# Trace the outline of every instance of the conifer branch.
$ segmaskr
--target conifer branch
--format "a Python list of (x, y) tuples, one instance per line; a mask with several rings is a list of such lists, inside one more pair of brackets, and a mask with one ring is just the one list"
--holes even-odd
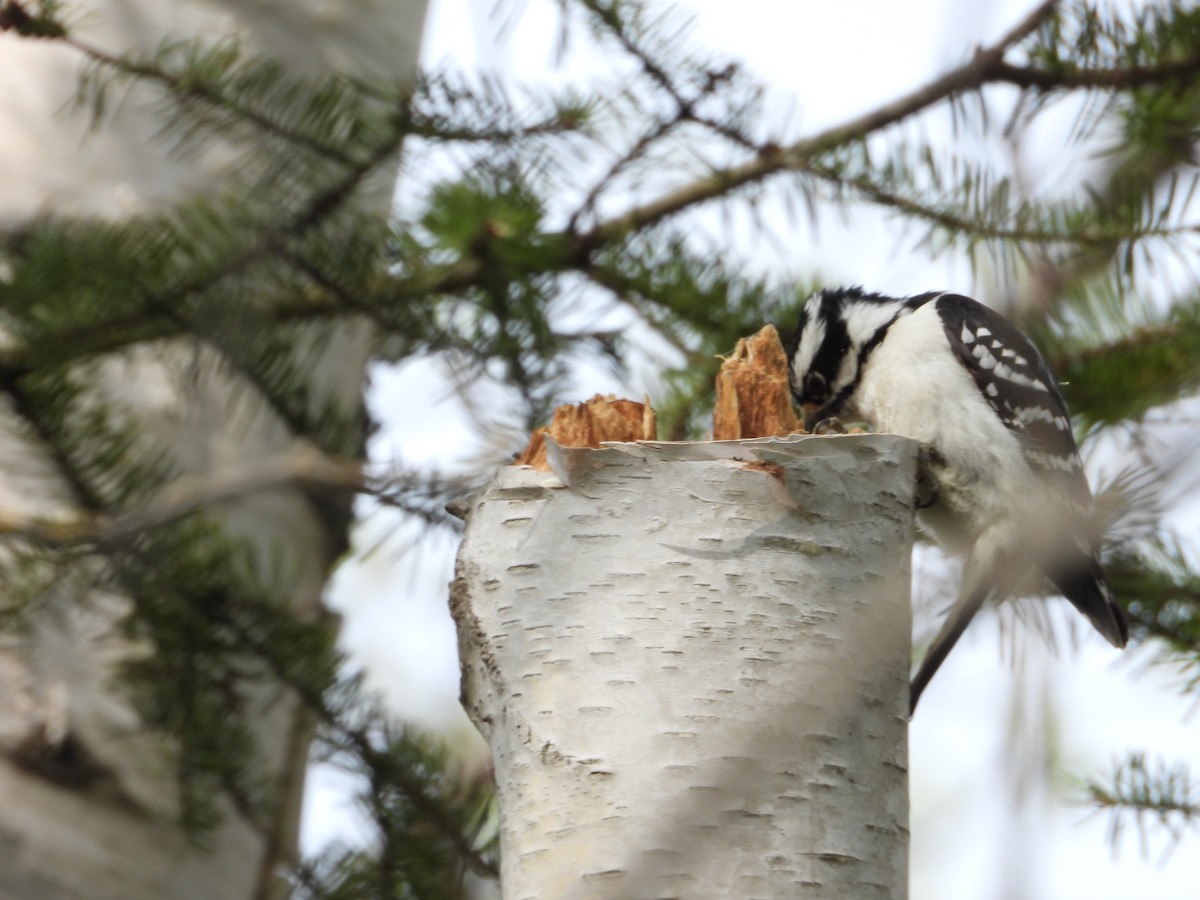
[(833, 148), (856, 142), (956, 95), (978, 89), (988, 82), (990, 69), (1010, 49), (1037, 29), (1054, 10), (1058, 0), (1046, 0), (992, 46), (978, 49), (971, 60), (893, 102), (784, 148), (768, 147), (754, 159), (741, 165), (718, 170), (711, 175), (601, 224), (579, 237), (578, 242), (582, 248), (593, 248), (660, 221), (679, 212), (775, 174), (792, 169), (806, 170), (814, 158)]
[[(1087, 421), (1113, 423), (1138, 416), (1150, 409), (1168, 402), (1200, 386), (1200, 311), (1194, 306), (1158, 324), (1144, 326), (1123, 337), (1070, 352), (1065, 352), (1052, 359), (1052, 363), (1067, 383), (1065, 389), (1074, 409), (1085, 415)], [(1129, 384), (1138, 385), (1138, 391), (1129, 390)]]
[[(292, 666), (282, 659), (275, 649), (238, 621), (216, 610), (205, 610), (237, 636), (247, 650), (267, 663), (281, 683), (293, 691), (326, 731), (324, 739), (332, 746), (348, 752), (364, 766), (375, 787), (395, 785), (414, 807), (450, 844), (457, 854), (472, 871), (490, 878), (498, 877), (498, 869), (494, 862), (474, 847), (445, 805), (445, 799), (434, 794), (427, 781), (406, 770), (404, 764), (391, 756), (385, 746), (395, 741), (386, 728), (378, 735), (366, 728), (352, 724), (350, 715), (344, 710), (334, 708), (321, 691), (314, 688), (309, 679), (298, 677)], [(378, 746), (382, 739), (385, 749)]]
[(306, 149), (321, 157), (349, 168), (355, 167), (358, 162), (336, 145), (318, 141), (310, 136), (292, 130), (242, 102), (221, 92), (200, 78), (182, 78), (163, 67), (111, 54), (63, 31), (60, 41), (74, 49), (91, 62), (127, 77), (157, 84), (166, 89), (169, 94), (180, 99), (195, 99), (230, 114), (239, 120), (253, 125), (264, 133), (280, 139), (292, 145)]
[(1125, 604), (1133, 631), (1146, 637), (1161, 639), (1182, 664), (1185, 671), (1191, 670), (1189, 690), (1200, 686), (1200, 578), (1191, 571), (1188, 556), (1179, 546), (1164, 541), (1151, 552), (1134, 555), (1124, 551), (1106, 563), (1106, 569), (1115, 594), (1133, 601)]
[[(708, 68), (694, 74), (700, 76), (700, 84), (691, 97), (654, 53), (635, 33), (621, 17), (619, 4), (607, 4), (599, 0), (576, 0), (579, 4), (590, 12), (613, 37), (621, 48), (638, 62), (646, 74), (673, 102), (675, 113), (669, 124), (673, 127), (688, 122), (700, 124), (738, 144), (754, 151), (761, 151), (761, 147), (745, 139), (744, 135), (716, 120), (698, 113), (698, 108), (702, 101), (714, 95), (721, 85), (731, 82), (738, 69), (736, 63), (716, 68)], [(657, 128), (661, 132), (670, 128)]]
[(1155, 238), (1173, 238), (1200, 233), (1200, 221), (1160, 225), (1146, 225), (1131, 223), (1127, 228), (1117, 223), (1089, 219), (1078, 228), (1026, 227), (1002, 224), (983, 218), (974, 218), (947, 208), (936, 207), (882, 186), (865, 174), (848, 177), (829, 167), (815, 166), (810, 170), (816, 176), (837, 186), (847, 188), (879, 206), (889, 208), (908, 218), (924, 221), (955, 235), (1042, 246), (1068, 244), (1088, 248), (1111, 248), (1115, 245)]
[[(183, 312), (190, 300), (205, 294), (223, 281), (245, 273), (260, 261), (291, 252), (292, 244), (319, 227), (347, 202), (370, 173), (396, 152), (404, 134), (398, 130), (379, 142), (362, 160), (314, 195), (281, 223), (262, 230), (254, 238), (243, 243), (236, 252), (191, 281), (172, 287), (168, 292), (146, 295), (139, 305), (144, 312), (105, 322), (99, 328), (93, 323), (79, 331), (55, 334), (53, 343), (35, 348), (14, 339), (0, 347), (0, 386), (7, 387), (42, 367), (57, 366), (110, 352), (144, 341), (191, 335), (214, 343), (215, 350), (221, 350), (214, 337), (197, 328), (192, 318)], [(347, 311), (327, 300), (307, 297), (278, 299), (269, 314), (278, 320), (344, 315)]]
[[(123, 544), (143, 533), (180, 520), (200, 510), (208, 509), (257, 493), (271, 491), (285, 486), (363, 494), (376, 498), (383, 505), (395, 507), (435, 525), (447, 525), (451, 517), (433, 514), (432, 508), (442, 506), (447, 498), (468, 492), (471, 484), (463, 480), (420, 477), (410, 473), (397, 473), (388, 478), (368, 475), (359, 459), (329, 457), (310, 444), (302, 444), (290, 450), (200, 476), (183, 476), (163, 486), (147, 506), (113, 514), (96, 510), (75, 518), (40, 519), (10, 514), (0, 508), (0, 539), (15, 539), (32, 545), (58, 550), (83, 546), (110, 547)], [(428, 502), (407, 499), (418, 490), (429, 497)]]
[(13, 538), (54, 549), (85, 545), (108, 546), (126, 541), (142, 533), (178, 520), (202, 508), (207, 508), (254, 493), (271, 490), (287, 485), (367, 492), (370, 488), (359, 461), (331, 459), (310, 446), (301, 446), (292, 450), (250, 462), (237, 468), (221, 470), (201, 476), (183, 476), (162, 488), (152, 503), (143, 508), (116, 514), (98, 513), (71, 520), (40, 520), (6, 515), (0, 509), (0, 538)]
[[(750, 162), (714, 171), (710, 175), (578, 233), (573, 226), (552, 238), (562, 250), (540, 268), (546, 274), (588, 270), (594, 253), (685, 210), (781, 172), (821, 172), (816, 159), (833, 148), (853, 143), (953, 96), (1011, 77), (1014, 69), (1003, 61), (1004, 54), (1043, 24), (1055, 10), (1055, 0), (1040, 5), (994, 44), (978, 50), (966, 63), (893, 102), (785, 148), (772, 145), (761, 147)], [(181, 286), (177, 298), (201, 293), (217, 281), (243, 271), (261, 257), (286, 250), (290, 240), (319, 225), (357, 187), (364, 175), (394, 153), (406, 131), (399, 123), (391, 135), (333, 185), (318, 194), (288, 222), (271, 230), (195, 284)], [(394, 280), (390, 294), (409, 297), (459, 293), (481, 286), (487, 268), (480, 259), (465, 258), (453, 264)], [(111, 332), (110, 340), (61, 341), (72, 359), (123, 346), (126, 341), (188, 333), (186, 324), (150, 315)], [(969, 222), (866, 183), (853, 185), (872, 200), (953, 228), (974, 224)], [(690, 104), (664, 69), (654, 64), (642, 47), (626, 35), (620, 38), (637, 58), (649, 61), (651, 76), (679, 102), (685, 118)], [(0, 349), (0, 381), (8, 381), (29, 371), (33, 356), (19, 345)], [(331, 305), (302, 302), (294, 306), (285, 302), (275, 311), (278, 315), (334, 313)], [(1051, 234), (993, 227), (984, 230), (986, 235), (1004, 238), (1038, 240)], [(1113, 240), (1108, 234), (1079, 234), (1067, 239), (1099, 244)], [(627, 157), (631, 161), (649, 145), (643, 141)], [(588, 7), (599, 14), (605, 8), (594, 0), (587, 0)], [(161, 309), (165, 299), (151, 300), (146, 307)], [(164, 73), (143, 73), (164, 82)], [(1180, 232), (1193, 228), (1181, 225)]]
[(1020, 88), (1032, 88), (1044, 91), (1096, 89), (1113, 91), (1130, 90), (1179, 82), (1193, 82), (1200, 76), (1200, 54), (1183, 59), (1167, 61), (1156, 65), (1104, 68), (1068, 68), (1058, 71), (1030, 66), (1020, 66), (1000, 60), (990, 66), (986, 75), (989, 81), (1010, 84)]
[(1143, 848), (1147, 847), (1150, 827), (1157, 826), (1167, 833), (1169, 841), (1167, 853), (1182, 840), (1186, 830), (1200, 823), (1200, 787), (1183, 764), (1151, 766), (1142, 753), (1131, 753), (1128, 757), (1118, 762), (1111, 776), (1104, 781), (1092, 780), (1085, 787), (1090, 803), (1096, 810), (1111, 813), (1109, 840), (1116, 848), (1127, 825), (1132, 823), (1138, 832)]
[(105, 506), (99, 494), (93, 487), (64, 447), (60, 437), (46, 422), (37, 402), (26, 389), (16, 383), (6, 386), (6, 393), (12, 399), (14, 412), (26, 422), (42, 449), (53, 462), (56, 470), (63, 478), (71, 494), (71, 499), (80, 509), (97, 516), (105, 514)]

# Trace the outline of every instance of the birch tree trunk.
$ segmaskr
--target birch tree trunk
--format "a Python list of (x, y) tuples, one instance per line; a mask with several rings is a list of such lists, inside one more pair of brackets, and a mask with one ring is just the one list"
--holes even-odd
[[(226, 815), (203, 850), (189, 843), (178, 823), (173, 748), (146, 728), (114, 675), (129, 658), (148, 651), (120, 635), (130, 602), (120, 594), (76, 593), (66, 585), (38, 601), (44, 613), (25, 634), (0, 636), (0, 897), (4, 900), (100, 900), (264, 898), (287, 894), (277, 869), (294, 856), (310, 726), (298, 704), (270, 683), (242, 700), (270, 780), (271, 814), (255, 822), (224, 803)], [(161, 98), (143, 84), (132, 87), (97, 130), (89, 131), (86, 112), (71, 107), (83, 60), (69, 45), (0, 34), (0, 227), (12, 231), (37, 218), (95, 217), (114, 220), (133, 214), (161, 211), (191, 196), (215, 197), (228, 188), (240, 155), (252, 147), (218, 143), (182, 159), (157, 139)], [(152, 51), (166, 38), (235, 37), (298, 73), (317, 75), (347, 71), (406, 78), (415, 71), (426, 0), (182, 2), (92, 0), (71, 5), (73, 34), (105, 52)], [(305, 443), (209, 348), (183, 339), (115, 354), (89, 370), (88, 400), (129, 419), (159, 443), (177, 474), (203, 476), (271, 459)], [(299, 613), (317, 617), (329, 567), (344, 548), (350, 502), (320, 506), (297, 488), (281, 487), (226, 504), (216, 517), (225, 535), (250, 546), (259, 575), (291, 600)], [(9, 520), (70, 515), (74, 501), (69, 479), (5, 395), (0, 406), (0, 513)], [(347, 444), (361, 443), (363, 373), (373, 343), (366, 327), (353, 325), (313, 332), (313, 344), (296, 349), (313, 405), (337, 408), (350, 423)], [(364, 194), (361, 201), (382, 218), (391, 209), (391, 177)]]
[(500, 797), (503, 897), (900, 898), (907, 894), (907, 698), (911, 641), (909, 594), (915, 455), (912, 443), (892, 436), (861, 435), (691, 444), (620, 444), (601, 450), (554, 450), (555, 474), (507, 467), (471, 505), (452, 595), (463, 663), (463, 702), (491, 743)]

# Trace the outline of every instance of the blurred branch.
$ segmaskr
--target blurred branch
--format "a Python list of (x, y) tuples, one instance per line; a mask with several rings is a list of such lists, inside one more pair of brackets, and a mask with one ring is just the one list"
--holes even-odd
[(321, 730), (319, 740), (331, 748), (348, 753), (348, 759), (357, 761), (356, 769), (372, 780), (372, 811), (383, 837), (392, 843), (389, 812), (384, 802), (388, 788), (397, 790), (438, 834), (447, 841), (460, 860), (475, 873), (492, 878), (499, 877), (498, 865), (486, 850), (476, 847), (465, 830), (461, 795), (455, 802), (456, 787), (446, 791), (440, 774), (444, 767), (428, 765), (429, 750), (425, 748), (416, 761), (410, 752), (422, 743), (416, 733), (390, 727), (382, 711), (367, 709), (356, 682), (344, 682), (324, 691), (316, 688), (303, 670), (244, 624), (213, 609), (205, 612), (218, 618), (221, 625), (231, 630), (245, 647), (269, 665), (280, 682), (292, 690), (316, 718)]
[[(16, 539), (41, 547), (61, 549), (86, 545), (111, 546), (199, 511), (250, 495), (289, 486), (315, 490), (359, 493), (373, 496), (381, 503), (415, 515), (431, 524), (445, 525), (454, 521), (449, 515), (434, 513), (446, 500), (470, 491), (472, 482), (398, 473), (385, 479), (365, 474), (361, 460), (329, 457), (309, 444), (285, 452), (200, 476), (183, 476), (164, 486), (150, 505), (115, 515), (95, 514), (76, 518), (51, 520), (10, 515), (0, 509), (0, 538)], [(418, 491), (426, 503), (405, 496)]]
[[(753, 158), (739, 165), (717, 169), (707, 176), (577, 233), (574, 219), (565, 231), (545, 236), (546, 254), (537, 261), (538, 274), (592, 271), (594, 254), (681, 212), (782, 172), (797, 171), (837, 182), (837, 174), (818, 159), (834, 149), (859, 142), (938, 103), (993, 83), (1012, 83), (1024, 69), (1006, 63), (1003, 56), (1040, 27), (1055, 13), (1055, 1), (1041, 3), (996, 43), (976, 50), (970, 60), (893, 102), (786, 147), (769, 144), (759, 147), (734, 134), (744, 148), (754, 148)], [(293, 259), (299, 255), (290, 242), (323, 221), (357, 186), (366, 173), (391, 155), (412, 124), (396, 120), (390, 133), (365, 160), (341, 160), (350, 170), (287, 221), (260, 233), (245, 249), (208, 273), (202, 282), (180, 287), (179, 296), (194, 296), (224, 277), (242, 272), (264, 254), (275, 253)], [(126, 342), (189, 332), (191, 323), (171, 310), (166, 298), (147, 298), (144, 313), (107, 332), (109, 338), (55, 341), (60, 350), (33, 352), (19, 343), (0, 349), (0, 382), (23, 375), (45, 355), (72, 359), (121, 347)], [(485, 286), (493, 271), (484, 255), (468, 254), (453, 262), (390, 278), (372, 303), (357, 303), (355, 309), (389, 328), (387, 309), (397, 307), (396, 300), (461, 293)], [(585, 5), (617, 31), (619, 42), (642, 63), (652, 80), (676, 101), (678, 121), (694, 121), (727, 132), (694, 111), (704, 89), (695, 97), (686, 96), (673, 79), (623, 27), (605, 4), (590, 0)], [(929, 207), (880, 185), (850, 178), (846, 183), (875, 202), (953, 229), (980, 230), (951, 212)], [(1046, 238), (1104, 247), (1129, 235), (1084, 230), (1066, 234), (1000, 227), (983, 230), (993, 237), (1038, 240)], [(279, 317), (337, 315), (346, 291), (314, 302), (307, 298), (282, 303), (271, 312)], [(1148, 82), (1191, 70), (1168, 66), (1131, 69), (1131, 78)], [(645, 150), (646, 142), (671, 130), (661, 122), (648, 139), (638, 142), (626, 157), (613, 164), (616, 171)], [(1082, 74), (1065, 71), (1058, 86), (1067, 89), (1093, 87)], [(1186, 224), (1166, 230), (1150, 229), (1133, 237), (1190, 232), (1194, 227)], [(190, 91), (190, 84), (176, 85), (170, 73), (136, 73)], [(1039, 87), (1051, 87), (1053, 72), (1035, 75)], [(709, 89), (727, 76), (717, 72), (710, 77)]]
[(1180, 398), (1200, 386), (1200, 301), (1192, 299), (1175, 306), (1170, 317), (1158, 323), (1142, 326), (1116, 339), (1081, 348), (1063, 348), (1050, 355), (1051, 368), (1065, 381), (1064, 390), (1073, 408), (1087, 422), (1113, 423), (1141, 415), (1153, 408)]
[(742, 165), (718, 170), (711, 175), (601, 224), (577, 238), (578, 247), (584, 252), (675, 214), (690, 207), (726, 194), (733, 190), (787, 170), (807, 170), (813, 158), (830, 149), (855, 142), (953, 96), (974, 90), (993, 80), (992, 69), (1011, 48), (1038, 28), (1054, 10), (1057, 0), (1046, 0), (992, 46), (978, 49), (969, 61), (893, 102), (785, 148), (767, 146), (752, 160)]
[(988, 72), (988, 81), (1011, 84), (1021, 88), (1036, 88), (1044, 91), (1063, 90), (1096, 89), (1119, 91), (1167, 84), (1172, 82), (1193, 80), (1200, 75), (1200, 54), (1185, 59), (1166, 62), (1152, 66), (1133, 66), (1126, 68), (1104, 68), (1100, 69), (1070, 68), (1059, 71), (1014, 65), (1001, 60), (993, 64)]
[(0, 512), (0, 538), (16, 538), (48, 548), (62, 548), (87, 544), (110, 545), (135, 536), (140, 533), (178, 520), (198, 510), (252, 494), (290, 485), (330, 488), (360, 492), (369, 490), (359, 461), (330, 459), (312, 447), (304, 446), (287, 452), (257, 460), (238, 467), (199, 476), (183, 476), (163, 488), (154, 502), (141, 509), (117, 515), (92, 515), (69, 520), (51, 520), (17, 517)]
[(1142, 753), (1132, 753), (1126, 758), (1118, 762), (1108, 779), (1088, 782), (1085, 787), (1090, 805), (1111, 815), (1109, 831), (1110, 842), (1115, 850), (1129, 824), (1136, 827), (1144, 855), (1148, 848), (1150, 829), (1157, 826), (1167, 833), (1169, 840), (1164, 859), (1183, 837), (1186, 829), (1200, 821), (1200, 788), (1194, 780), (1187, 766), (1179, 763), (1170, 765), (1160, 762), (1155, 767), (1148, 763)]
[(877, 205), (889, 208), (907, 217), (924, 221), (937, 226), (949, 233), (969, 237), (1037, 245), (1044, 247), (1061, 244), (1109, 250), (1117, 246), (1151, 238), (1173, 238), (1200, 233), (1200, 223), (1186, 222), (1172, 224), (1132, 223), (1125, 227), (1113, 223), (1090, 220), (1081, 221), (1079, 227), (1066, 226), (1057, 228), (1009, 225), (961, 214), (949, 208), (939, 208), (888, 188), (865, 175), (844, 176), (834, 169), (816, 165), (810, 171), (822, 179), (851, 189)]
[[(110, 54), (84, 41), (69, 35), (65, 28), (58, 39), (75, 50), (91, 63), (108, 68), (122, 76), (156, 84), (177, 98), (198, 100), (227, 112), (267, 133), (348, 168), (354, 167), (358, 162), (333, 143), (316, 141), (310, 136), (284, 128), (281, 123), (196, 78), (182, 78), (159, 65), (135, 61), (127, 57)], [(236, 58), (236, 44), (223, 47), (224, 65), (229, 67)]]
[[(1160, 638), (1193, 673), (1200, 673), (1200, 578), (1190, 570), (1185, 553), (1180, 546), (1165, 543), (1152, 552), (1135, 555), (1123, 553), (1108, 562), (1106, 569), (1114, 594), (1125, 599), (1132, 630), (1145, 636)], [(1200, 683), (1200, 674), (1192, 674), (1192, 685)]]

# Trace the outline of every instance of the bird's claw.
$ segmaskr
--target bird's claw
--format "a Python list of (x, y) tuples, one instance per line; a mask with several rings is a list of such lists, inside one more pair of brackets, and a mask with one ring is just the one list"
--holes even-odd
[(833, 434), (846, 434), (847, 430), (842, 422), (837, 416), (825, 418), (816, 423), (811, 430), (812, 434), (822, 435)]
[(934, 459), (933, 452), (928, 446), (922, 446), (918, 453), (917, 478), (915, 492), (915, 509), (928, 509), (938, 502), (940, 495), (938, 484), (933, 472), (933, 465)]

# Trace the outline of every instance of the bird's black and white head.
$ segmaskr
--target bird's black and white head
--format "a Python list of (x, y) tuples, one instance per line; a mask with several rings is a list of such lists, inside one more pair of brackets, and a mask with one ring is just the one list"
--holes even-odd
[(912, 302), (867, 292), (858, 287), (822, 290), (810, 297), (803, 307), (798, 326), (788, 345), (789, 375), (792, 392), (804, 411), (807, 427), (821, 420), (853, 409), (854, 393), (861, 377), (862, 367), (871, 350), (882, 339), (890, 323), (909, 309)]

